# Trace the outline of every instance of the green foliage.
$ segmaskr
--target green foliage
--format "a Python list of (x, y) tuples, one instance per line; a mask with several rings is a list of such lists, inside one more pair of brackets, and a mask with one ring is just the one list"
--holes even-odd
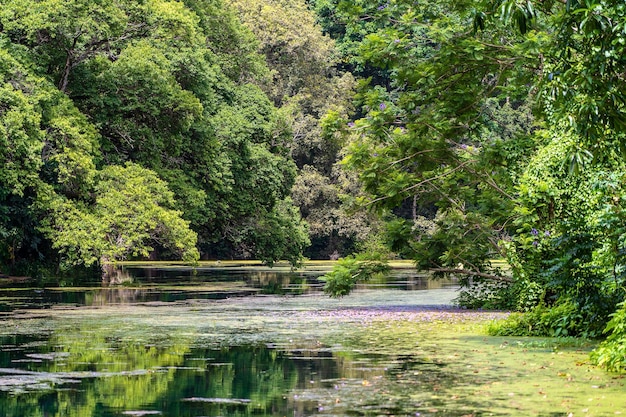
[(492, 310), (503, 309), (512, 310), (515, 306), (511, 302), (515, 300), (512, 296), (511, 285), (506, 283), (487, 280), (474, 279), (472, 282), (464, 283), (463, 287), (455, 301), (460, 307), (472, 309), (485, 309)]
[(467, 22), (472, 13), (464, 4), (435, 2), (419, 3), (399, 1), (381, 5), (369, 2), (321, 1), (315, 3), (323, 25), (337, 41), (351, 67), (371, 77), (360, 84), (357, 99), (360, 118), (343, 126), (335, 126), (335, 131), (344, 133), (348, 146), (344, 166), (357, 173), (365, 191), (358, 200), (361, 205), (373, 208), (384, 216), (387, 227), (386, 238), (392, 251), (403, 257), (415, 260), (418, 268), (432, 270), (439, 274), (460, 273), (492, 278), (501, 281), (508, 280), (491, 260), (506, 255), (501, 241), (514, 234), (515, 185), (527, 161), (540, 143), (532, 135), (538, 126), (531, 108), (535, 97), (516, 89), (517, 82), (526, 83), (533, 77), (523, 67), (536, 65), (536, 57), (529, 52), (541, 39), (529, 41), (510, 32), (504, 23), (495, 29), (472, 35), (467, 31)]
[(336, 166), (346, 138), (336, 130), (345, 128), (345, 119), (353, 109), (351, 102), (354, 84), (352, 74), (337, 71), (337, 59), (334, 42), (324, 34), (316, 23), (316, 16), (304, 0), (266, 0), (262, 1), (230, 0), (244, 23), (256, 36), (259, 41), (258, 50), (265, 57), (270, 73), (259, 85), (279, 108), (279, 125), (287, 134), (272, 139), (272, 145), (283, 149), (289, 153), (300, 170), (292, 194), (293, 202), (299, 207), (303, 217), (310, 225), (311, 246), (307, 250), (307, 255), (316, 258), (327, 258), (335, 253), (350, 253), (368, 234), (372, 217), (362, 213), (348, 213), (342, 203), (344, 196), (348, 199), (358, 190), (355, 176), (346, 176)]
[(206, 39), (206, 45), (214, 56), (216, 63), (228, 79), (241, 83), (257, 82), (267, 77), (268, 69), (263, 58), (257, 51), (258, 41), (252, 32), (243, 25), (234, 11), (229, 6), (228, 1), (218, 0), (184, 0), (184, 4), (193, 11), (199, 20), (199, 24)]
[[(622, 220), (620, 211), (614, 209), (618, 205), (622, 191), (620, 175), (612, 173), (621, 171), (621, 161), (593, 165), (575, 174), (569, 173), (567, 156), (573, 144), (572, 136), (561, 136), (555, 128), (554, 138), (543, 147), (530, 162), (520, 181), (516, 223), (517, 234), (507, 249), (508, 259), (515, 277), (522, 282), (533, 282), (545, 289), (545, 302), (550, 305), (560, 298), (571, 298), (577, 303), (587, 322), (587, 334), (598, 335), (618, 302), (623, 298), (622, 264), (620, 242)], [(523, 291), (516, 296), (521, 299), (524, 295)]]
[(356, 256), (350, 255), (337, 261), (332, 271), (328, 273), (321, 278), (325, 283), (323, 291), (333, 297), (341, 297), (350, 293), (358, 282), (362, 282), (387, 273), (390, 269), (385, 259), (375, 254), (365, 255), (361, 254)]
[(558, 31), (555, 44), (556, 52), (551, 59), (551, 78), (549, 94), (554, 101), (556, 113), (564, 120), (569, 120), (571, 129), (580, 137), (586, 150), (603, 160), (623, 139), (623, 131), (626, 126), (622, 108), (626, 95), (620, 69), (624, 62), (624, 51), (626, 40), (623, 29), (626, 7), (619, 2), (593, 1), (579, 2), (568, 2), (567, 7), (560, 7), (554, 18)]
[[(525, 2), (501, 0), (473, 3), (392, 1), (384, 4), (335, 0), (313, 1), (324, 29), (335, 38), (348, 66), (369, 78), (360, 84), (357, 102), (361, 117), (350, 124), (345, 166), (357, 172), (367, 194), (359, 202), (386, 215), (388, 244), (395, 253), (414, 259), (419, 267), (441, 273), (460, 273), (468, 287), (458, 301), (465, 306), (514, 309), (527, 312), (512, 318), (507, 333), (598, 336), (619, 302), (624, 299), (623, 155), (624, 139), (623, 24), (626, 5), (609, 1)], [(490, 260), (504, 257), (511, 271), (504, 273)]]
[(104, 137), (102, 145), (105, 152), (124, 161), (131, 158), (153, 166), (159, 166), (164, 152), (176, 158), (182, 153), (182, 148), (188, 140), (184, 135), (188, 133), (194, 121), (199, 118), (202, 112), (202, 104), (191, 92), (183, 90), (174, 76), (171, 62), (162, 51), (146, 42), (127, 47), (119, 56), (117, 60), (106, 67), (106, 71), (92, 81), (96, 83), (98, 90), (90, 100), (80, 105), (88, 106), (88, 111), (100, 127)]
[(0, 210), (0, 233), (3, 237), (0, 247), (0, 264), (21, 270), (23, 265), (28, 266), (34, 260), (54, 263), (55, 257), (48, 244), (37, 230), (41, 217), (36, 207), (41, 192), (48, 184), (58, 193), (74, 197), (84, 196), (87, 189), (92, 183), (95, 166), (94, 159), (98, 157), (96, 131), (68, 98), (43, 78), (30, 73), (31, 62), (16, 48), (3, 40), (0, 50), (3, 65), (0, 69), (1, 86), (0, 111)]
[[(19, 0), (0, 1), (0, 163), (0, 214), (0, 229), (12, 243), (2, 247), (2, 262), (32, 256), (23, 243), (43, 238), (18, 232), (26, 224), (34, 231), (43, 229), (54, 250), (42, 255), (56, 258), (55, 250), (61, 252), (69, 262), (88, 264), (107, 258), (112, 260), (130, 256), (145, 256), (153, 250), (161, 257), (182, 256), (193, 260), (198, 256), (191, 248), (197, 240), (205, 256), (216, 253), (215, 247), (228, 248), (227, 256), (245, 256), (254, 236), (263, 236), (264, 258), (270, 263), (283, 254), (295, 261), (306, 243), (297, 232), (285, 232), (285, 224), (302, 225), (296, 211), (282, 207), (297, 173), (289, 155), (290, 129), (265, 93), (251, 82), (261, 84), (268, 73), (252, 33), (239, 22), (234, 12), (219, 0), (155, 1), (143, 2), (123, 1), (113, 4), (77, 0), (61, 3), (46, 0), (32, 4)], [(154, 183), (153, 193), (166, 193), (150, 202), (113, 209), (114, 200), (125, 201), (134, 192), (147, 199), (147, 191), (136, 183), (121, 183), (119, 193), (101, 187), (114, 179), (106, 176), (127, 168), (132, 178), (143, 178)], [(287, 234), (295, 239), (289, 249), (271, 251), (267, 242), (274, 240), (284, 248)], [(123, 216), (133, 220), (124, 225)], [(77, 236), (70, 236), (73, 225)]]
[(378, 223), (373, 216), (363, 211), (350, 212), (345, 201), (349, 199), (343, 196), (351, 192), (329, 178), (324, 176), (313, 167), (306, 165), (301, 170), (292, 190), (292, 195), (295, 205), (299, 207), (300, 212), (309, 225), (309, 231), (313, 246), (310, 250), (317, 251), (318, 256), (326, 258), (348, 253), (361, 243), (366, 241), (374, 232)]
[(2, 187), (12, 194), (23, 195), (26, 188), (34, 186), (38, 180), (38, 172), (42, 166), (41, 153), (43, 149), (44, 132), (40, 128), (42, 115), (37, 108), (37, 99), (27, 92), (32, 89), (33, 80), (26, 79), (20, 64), (4, 49), (0, 49), (0, 60), (3, 64), (0, 68), (0, 134), (0, 176)]
[(490, 335), (507, 336), (513, 335), (520, 336), (543, 336), (552, 337), (585, 336), (590, 337), (598, 335), (590, 334), (588, 326), (576, 303), (570, 300), (566, 300), (552, 307), (547, 307), (542, 304), (527, 312), (523, 313), (513, 313), (506, 319), (500, 322), (492, 323), (488, 330)]
[(93, 191), (94, 201), (82, 203), (56, 197), (47, 204), (52, 212), (49, 220), (43, 224), (42, 230), (53, 242), (53, 247), (59, 250), (67, 263), (90, 265), (96, 263), (101, 265), (133, 257), (147, 257), (157, 245), (168, 250), (185, 260), (194, 261), (200, 257), (195, 246), (197, 237), (189, 228), (189, 223), (180, 218), (181, 212), (171, 209), (174, 202), (173, 195), (167, 188), (166, 184), (152, 172), (133, 164), (128, 164), (124, 167), (108, 166), (97, 174), (96, 183)]
[(304, 0), (266, 0), (262, 1), (242, 0), (227, 0), (237, 9), (242, 20), (256, 36), (259, 42), (259, 52), (264, 55), (271, 72), (264, 88), (278, 106), (296, 95), (310, 95), (309, 100), (323, 98), (318, 90), (325, 90), (333, 67), (333, 42), (315, 25), (315, 16), (308, 8)]
[(614, 372), (622, 372), (626, 371), (626, 302), (622, 302), (618, 306), (617, 310), (611, 315), (611, 319), (608, 323), (604, 331), (608, 336), (606, 340), (592, 353), (592, 358), (597, 365)]
[(307, 224), (301, 220), (298, 208), (294, 206), (290, 198), (286, 198), (276, 204), (273, 211), (267, 215), (252, 219), (253, 223), (243, 244), (248, 248), (255, 258), (261, 260), (271, 266), (277, 260), (288, 260), (293, 267), (301, 265), (303, 258), (303, 252), (310, 243)]

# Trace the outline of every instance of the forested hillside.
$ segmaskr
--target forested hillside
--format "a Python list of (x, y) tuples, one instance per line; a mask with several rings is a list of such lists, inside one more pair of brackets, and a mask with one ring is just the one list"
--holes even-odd
[(291, 197), (308, 225), (311, 244), (305, 251), (306, 256), (315, 259), (327, 259), (332, 256), (345, 255), (359, 249), (376, 229), (378, 223), (375, 217), (363, 210), (351, 210), (348, 204), (344, 204), (350, 197), (359, 194), (359, 187), (355, 175), (340, 169), (339, 164), (347, 138), (342, 134), (341, 127), (354, 111), (352, 103), (356, 81), (351, 72), (341, 68), (335, 42), (322, 32), (314, 13), (302, 0), (227, 0), (235, 6), (242, 21), (254, 34), (259, 42), (259, 50), (265, 57), (270, 71), (262, 86), (291, 128), (292, 137), (289, 143), (289, 154), (298, 167), (298, 171)]
[(0, 15), (2, 66), (1, 146), (0, 231), (2, 238), (1, 256), (3, 265), (45, 260), (65, 264), (87, 264), (138, 257), (198, 259), (199, 254), (205, 257), (254, 257), (270, 263), (281, 258), (297, 263), (308, 243), (307, 229), (289, 195), (298, 171), (291, 154), (293, 126), (287, 116), (260, 87), (269, 83), (270, 72), (253, 34), (241, 24), (234, 11), (219, 1), (162, 1), (105, 3), (80, 0), (60, 3), (53, 1), (3, 1)]

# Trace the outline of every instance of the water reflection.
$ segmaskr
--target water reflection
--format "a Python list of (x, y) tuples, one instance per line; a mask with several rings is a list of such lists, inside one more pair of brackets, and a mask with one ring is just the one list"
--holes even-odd
[(149, 412), (182, 417), (219, 415), (242, 416), (312, 415), (319, 411), (318, 390), (337, 392), (347, 386), (358, 386), (384, 375), (389, 364), (378, 364), (381, 358), (363, 357), (353, 361), (320, 345), (300, 346), (293, 349), (278, 349), (266, 346), (236, 346), (217, 350), (213, 349), (191, 348), (190, 340), (176, 336), (171, 342), (158, 346), (108, 340), (105, 336), (93, 335), (89, 338), (56, 333), (46, 341), (28, 337), (4, 339), (0, 359), (0, 403), (0, 413), (4, 416), (59, 416), (77, 417), (94, 416), (145, 415)]
[[(301, 308), (299, 300), (314, 300), (323, 309), (329, 298), (307, 296), (321, 292), (320, 272), (306, 273), (276, 270), (168, 267), (164, 268), (127, 268), (122, 273), (133, 286), (106, 286), (75, 288), (0, 288), (1, 324), (0, 339), (0, 416), (95, 417), (163, 415), (181, 417), (216, 416), (274, 416), (349, 415), (371, 407), (370, 415), (386, 414), (390, 410), (399, 415), (402, 410), (379, 401), (385, 391), (380, 384), (407, 363), (418, 359), (393, 355), (376, 355), (361, 352), (359, 346), (326, 345), (314, 335), (325, 322), (295, 323), (288, 318)], [(398, 292), (448, 286), (443, 282), (433, 284), (423, 277), (407, 274), (397, 274), (388, 280), (369, 283), (361, 288), (393, 288)], [(363, 406), (358, 398), (377, 398), (380, 403)], [(224, 305), (218, 302), (229, 298), (237, 300)], [(287, 294), (287, 297), (268, 297), (267, 294)], [(293, 340), (284, 338), (294, 332)], [(305, 335), (300, 329), (311, 329)]]
[[(167, 267), (120, 267), (111, 275), (124, 285), (110, 285), (106, 283), (98, 282), (92, 286), (73, 288), (50, 287), (44, 288), (0, 288), (0, 314), (21, 309), (48, 308), (61, 305), (70, 306), (102, 306), (115, 304), (156, 303), (161, 302), (166, 303), (196, 299), (213, 300), (250, 296), (257, 293), (276, 295), (307, 295), (320, 293), (324, 283), (319, 279), (324, 271), (291, 271), (287, 268), (282, 269), (227, 267), (211, 267), (195, 268), (175, 266)], [(435, 280), (411, 270), (398, 270), (386, 278), (361, 284), (357, 288), (364, 289), (388, 288), (406, 291), (428, 290), (453, 287), (457, 285), (455, 280)]]
[[(564, 415), (562, 398), (568, 399), (566, 414), (590, 407), (589, 415), (612, 415), (626, 410), (623, 383), (583, 365), (586, 352), (560, 356), (548, 344), (536, 350), (537, 340), (524, 340), (520, 346), (498, 339), (458, 333), (461, 329), (505, 315), (444, 308), (456, 294), (454, 289), (409, 290), (413, 288), (447, 287), (447, 282), (425, 283), (421, 277), (396, 275), (387, 281), (372, 282), (345, 299), (332, 299), (309, 292), (295, 292), (285, 296), (266, 295), (263, 288), (274, 285), (284, 291), (292, 286), (312, 292), (314, 276), (268, 271), (192, 273), (174, 268), (169, 272), (181, 277), (171, 282), (162, 281), (153, 270), (151, 278), (135, 274), (133, 287), (5, 289), (0, 292), (1, 301), (10, 310), (0, 313), (0, 416), (77, 417), (165, 416), (174, 417), (229, 416), (373, 416)], [(538, 397), (538, 382), (548, 394)]]

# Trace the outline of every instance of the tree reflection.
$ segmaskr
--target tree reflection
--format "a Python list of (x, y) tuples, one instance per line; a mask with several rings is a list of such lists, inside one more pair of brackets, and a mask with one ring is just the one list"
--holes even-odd
[[(123, 412), (159, 411), (162, 415), (188, 417), (200, 415), (263, 416), (292, 414), (307, 415), (317, 409), (317, 403), (300, 400), (292, 393), (332, 385), (326, 381), (338, 379), (348, 365), (318, 344), (310, 345), (288, 346), (278, 349), (263, 345), (235, 346), (216, 349), (193, 348), (194, 337), (180, 333), (167, 336), (155, 335), (153, 339), (159, 338), (158, 344), (148, 340), (121, 339), (105, 332), (99, 333), (95, 327), (55, 334), (37, 348), (39, 361), (19, 362), (22, 371), (40, 375), (42, 382), (49, 383), (46, 389), (24, 386), (0, 397), (0, 414), (4, 416), (36, 416), (57, 417), (118, 416)], [(34, 354), (22, 349), (21, 358), (32, 358)]]

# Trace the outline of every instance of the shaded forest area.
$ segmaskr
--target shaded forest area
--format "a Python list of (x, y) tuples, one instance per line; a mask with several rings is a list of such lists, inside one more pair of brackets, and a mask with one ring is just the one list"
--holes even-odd
[(596, 352), (597, 362), (614, 371), (626, 367), (626, 240), (625, 189), (626, 97), (626, 4), (613, 0), (518, 1), (514, 0), (451, 1), (227, 0), (71, 2), (0, 0), (0, 261), (3, 271), (33, 273), (32, 267), (90, 266), (123, 259), (257, 258), (269, 264), (284, 259), (296, 265), (304, 258), (344, 257), (328, 278), (328, 290), (335, 295), (347, 294), (358, 281), (385, 270), (387, 258), (413, 259), (419, 269), (461, 276), (466, 289), (458, 302), (469, 307), (520, 310), (494, 332), (609, 338)]

